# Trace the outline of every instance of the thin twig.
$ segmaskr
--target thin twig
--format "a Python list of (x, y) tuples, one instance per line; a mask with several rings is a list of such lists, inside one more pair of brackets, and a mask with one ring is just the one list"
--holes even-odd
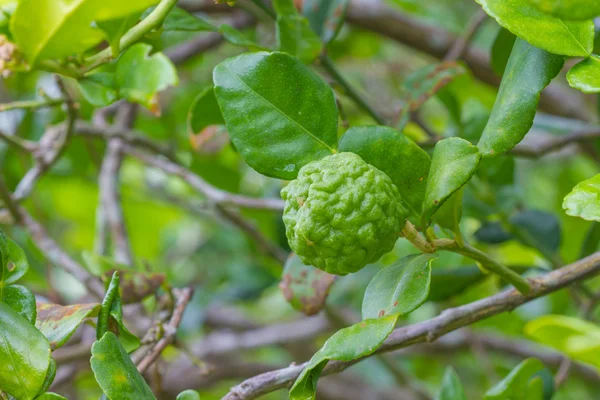
[(448, 51), (442, 61), (453, 61), (462, 58), (464, 54), (468, 47), (469, 43), (483, 23), (486, 19), (487, 15), (481, 8), (473, 17), (469, 22), (464, 34), (456, 39)]
[[(407, 347), (414, 344), (433, 341), (447, 333), (490, 317), (511, 310), (525, 303), (563, 288), (577, 282), (596, 276), (600, 271), (600, 251), (583, 259), (547, 274), (535, 280), (531, 292), (526, 296), (513, 289), (458, 307), (445, 310), (440, 315), (429, 320), (395, 329), (382, 345), (374, 354), (384, 353)], [(247, 400), (254, 399), (278, 389), (286, 387), (295, 380), (306, 365), (302, 364), (270, 372), (253, 377), (232, 388), (222, 400)], [(322, 375), (337, 373), (370, 356), (347, 362), (333, 361), (323, 370)]]
[(58, 99), (29, 100), (21, 101), (17, 101), (9, 103), (0, 104), (0, 112), (18, 109), (24, 109), (33, 110), (46, 107), (50, 107), (63, 104), (68, 100), (60, 98)]
[(174, 289), (176, 300), (174, 311), (168, 323), (163, 326), (164, 335), (153, 347), (137, 365), (138, 371), (143, 374), (157, 359), (165, 348), (174, 341), (176, 333), (182, 318), (184, 311), (192, 297), (193, 293), (193, 288), (185, 288), (183, 289)]

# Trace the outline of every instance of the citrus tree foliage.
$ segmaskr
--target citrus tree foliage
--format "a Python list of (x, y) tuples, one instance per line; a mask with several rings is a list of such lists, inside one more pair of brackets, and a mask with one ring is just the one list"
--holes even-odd
[(0, 399), (179, 399), (350, 399), (529, 400), (596, 399), (600, 388), (600, 330), (598, 322), (600, 255), (600, 129), (596, 94), (600, 92), (600, 59), (595, 21), (600, 15), (598, 0), (272, 0), (207, 1), (203, 0), (0, 0), (0, 71), (3, 77), (0, 127)]

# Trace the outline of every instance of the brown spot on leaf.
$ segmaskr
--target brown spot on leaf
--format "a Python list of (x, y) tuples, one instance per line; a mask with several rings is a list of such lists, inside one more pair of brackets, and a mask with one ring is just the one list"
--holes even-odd
[(380, 310), (378, 314), (378, 317), (383, 317), (385, 314), (385, 310)]
[(14, 262), (10, 261), (8, 261), (7, 264), (7, 268), (8, 272), (11, 272), (15, 270), (16, 266)]
[(400, 302), (396, 301), (393, 303), (393, 307), (397, 307), (399, 303)]

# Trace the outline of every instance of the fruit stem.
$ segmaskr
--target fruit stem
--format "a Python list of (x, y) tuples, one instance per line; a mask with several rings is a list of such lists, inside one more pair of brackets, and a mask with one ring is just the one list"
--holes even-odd
[(434, 246), (428, 241), (418, 232), (416, 228), (411, 222), (407, 220), (402, 230), (401, 234), (418, 249), (425, 253), (431, 253), (435, 252)]

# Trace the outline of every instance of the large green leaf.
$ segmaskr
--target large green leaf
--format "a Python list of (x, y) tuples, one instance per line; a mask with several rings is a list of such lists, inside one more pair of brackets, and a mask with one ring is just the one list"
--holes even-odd
[(329, 293), (330, 288), (337, 277), (312, 266), (303, 264), (297, 255), (293, 254), (288, 257), (285, 264), (282, 279), (279, 286), (286, 300), (291, 304), (293, 308), (307, 315), (313, 315), (321, 311), (324, 306)]
[(115, 73), (115, 82), (119, 92), (120, 96), (130, 101), (140, 103), (156, 114), (160, 114), (160, 108), (157, 93), (167, 88), (168, 86), (178, 84), (178, 79), (177, 72), (175, 67), (168, 57), (161, 53), (157, 53), (149, 55), (152, 48), (149, 44), (139, 43), (132, 46), (121, 55), (117, 63)]
[(492, 16), (502, 26), (521, 38), (535, 46), (555, 54), (586, 57), (590, 55), (593, 47), (594, 33), (594, 25), (592, 21), (565, 21), (542, 12), (531, 4), (531, 0), (475, 0), (481, 5), (488, 15)]
[(13, 240), (8, 237), (0, 229), (0, 286), (6, 286), (16, 282), (29, 270), (29, 264), (23, 250)]
[(94, 22), (116, 19), (144, 9), (159, 2), (156, 0), (130, 0), (126, 2), (119, 0), (20, 0), (11, 22), (11, 31), (20, 50), (27, 56), (30, 63), (34, 64), (39, 60), (50, 58), (61, 58), (74, 54), (79, 54), (100, 42), (104, 38), (101, 30), (94, 26)]
[(67, 400), (66, 398), (62, 396), (55, 393), (49, 392), (47, 392), (43, 394), (37, 397), (36, 396), (36, 400)]
[(301, 166), (336, 152), (338, 113), (333, 93), (323, 80), (297, 59), (285, 53), (272, 53), (260, 52), (241, 55), (222, 62), (214, 70), (213, 75), (216, 95), (232, 141), (250, 166), (262, 174), (283, 179), (295, 179)]
[(564, 63), (563, 57), (557, 56), (532, 46), (523, 40), (517, 40), (511, 53), (492, 112), (478, 144), (483, 157), (492, 157), (503, 153), (511, 149), (522, 140), (532, 125), (541, 92), (560, 71)]
[(572, 67), (567, 74), (567, 79), (570, 86), (585, 93), (600, 93), (600, 56), (594, 54)]
[(527, 323), (524, 329), (526, 335), (538, 342), (547, 346), (552, 347), (564, 353), (573, 359), (585, 362), (600, 368), (600, 327), (587, 321), (577, 318), (558, 315), (546, 315)]
[[(44, 382), (40, 391), (40, 393), (44, 393), (47, 392), (54, 381), (55, 377), (56, 377), (57, 365), (56, 361), (52, 358), (50, 358), (50, 362), (46, 375)], [(36, 397), (37, 400), (40, 397)]]
[(34, 399), (42, 390), (50, 363), (50, 345), (44, 336), (28, 321), (7, 305), (0, 301), (0, 382), (4, 391), (17, 399), (24, 400)]
[(484, 400), (499, 400), (516, 399), (520, 398), (530, 400), (542, 400), (544, 395), (542, 377), (538, 375), (545, 369), (544, 363), (534, 358), (528, 358), (522, 362), (516, 367), (499, 383), (485, 393)]
[(308, 21), (305, 17), (298, 13), (294, 5), (293, 0), (275, 0), (273, 4), (277, 13), (276, 30), (277, 41), (279, 50), (286, 52), (296, 57), (306, 63), (311, 63), (319, 54), (322, 48), (322, 44), (320, 38), (311, 28)]
[(458, 376), (453, 368), (449, 366), (446, 368), (442, 383), (441, 389), (436, 397), (436, 400), (466, 400), (466, 396), (462, 385)]
[(600, 15), (600, 3), (596, 0), (527, 0), (541, 11), (554, 16), (568, 20), (590, 20)]
[(309, 21), (311, 27), (321, 38), (324, 43), (328, 43), (335, 39), (343, 23), (345, 14), (349, 1), (347, 0), (331, 0), (327, 1), (315, 0), (304, 0), (302, 3), (302, 11)]
[(151, 390), (131, 360), (129, 356), (115, 335), (111, 332), (106, 332), (100, 340), (96, 341), (92, 347), (91, 367), (96, 380), (109, 400), (140, 400), (155, 399)]
[(591, 221), (600, 221), (600, 173), (598, 175), (583, 181), (576, 185), (573, 189), (564, 199), (562, 206), (568, 215), (579, 217)]
[(361, 127), (352, 127), (345, 132), (339, 143), (339, 152), (353, 152), (359, 155), (366, 162), (386, 173), (392, 180), (398, 189), (405, 205), (411, 213), (411, 220), (416, 223), (420, 222), (422, 208), (431, 160), (428, 154), (411, 140), (395, 129), (384, 126), (365, 126)]
[(329, 360), (351, 361), (368, 355), (374, 352), (390, 334), (396, 325), (398, 315), (390, 315), (382, 318), (365, 320), (346, 328), (340, 330), (330, 337), (319, 351), (313, 356), (296, 381), (290, 391), (289, 396), (290, 400), (315, 400), (317, 384), (320, 375)]
[(64, 306), (56, 304), (37, 303), (37, 313), (36, 326), (39, 330), (48, 340), (52, 349), (54, 350), (64, 345), (67, 341), (86, 318), (97, 316), (100, 306), (99, 304), (79, 304)]
[(416, 254), (407, 256), (384, 268), (371, 280), (365, 292), (362, 307), (362, 315), (363, 319), (377, 318), (393, 314), (407, 314), (416, 309), (427, 300), (429, 294), (431, 278), (431, 263), (438, 256), (434, 254)]
[(24, 317), (33, 324), (36, 319), (36, 303), (34, 294), (30, 290), (23, 286), (19, 285), (9, 285), (11, 286), (4, 287), (0, 286), (0, 301), (5, 303), (18, 313)]
[(426, 193), (423, 208), (423, 225), (427, 226), (434, 214), (450, 196), (468, 182), (478, 166), (481, 156), (476, 147), (466, 140), (459, 138), (448, 138), (439, 141), (436, 145), (433, 153), (431, 167), (428, 175)]

